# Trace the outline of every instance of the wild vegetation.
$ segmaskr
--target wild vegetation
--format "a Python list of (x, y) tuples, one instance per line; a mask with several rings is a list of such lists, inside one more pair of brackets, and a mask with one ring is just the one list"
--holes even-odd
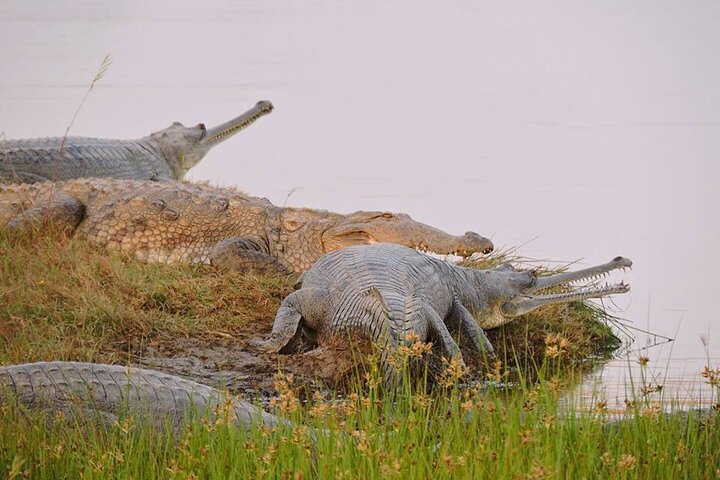
[[(93, 361), (113, 363), (132, 361), (148, 344), (159, 343), (172, 344), (175, 339), (199, 339), (206, 342), (235, 340), (243, 344), (250, 336), (259, 336), (270, 331), (275, 313), (281, 301), (292, 289), (293, 279), (238, 273), (201, 265), (142, 263), (129, 256), (102, 251), (80, 240), (69, 239), (58, 233), (39, 232), (21, 237), (0, 230), (0, 318), (6, 319), (0, 325), (0, 361), (8, 363), (53, 359)], [(549, 306), (488, 333), (501, 358), (529, 365), (542, 363), (545, 353), (545, 340), (549, 337), (564, 337), (568, 342), (567, 360), (579, 364), (617, 347), (619, 342), (605, 322), (604, 313), (597, 308), (580, 303)], [(475, 264), (479, 269), (488, 263)], [(496, 256), (486, 262), (496, 262)]]
[[(168, 357), (195, 355), (186, 345), (205, 345), (204, 354), (220, 347), (226, 363), (215, 363), (216, 370), (242, 369), (243, 365), (232, 365), (232, 350), (252, 352), (254, 379), (264, 377), (274, 384), (272, 398), (265, 408), (292, 419), (294, 426), (239, 432), (222, 413), (213, 422), (199, 416), (178, 434), (154, 428), (131, 415), (108, 427), (94, 422), (92, 416), (47, 415), (27, 410), (11, 401), (0, 404), (0, 474), (12, 478), (623, 478), (712, 478), (720, 474), (720, 440), (717, 415), (675, 414), (664, 412), (651, 393), (629, 399), (626, 412), (609, 412), (600, 399), (588, 408), (578, 409), (566, 395), (578, 371), (618, 343), (598, 309), (580, 304), (551, 306), (490, 333), (502, 361), (491, 365), (470, 365), (477, 372), (469, 378), (457, 364), (442, 363), (430, 389), (421, 371), (420, 380), (406, 382), (397, 395), (383, 395), (380, 372), (372, 359), (353, 375), (342, 396), (312, 381), (312, 373), (292, 364), (303, 364), (304, 353), (284, 358), (253, 353), (246, 340), (267, 335), (280, 300), (292, 290), (292, 281), (214, 269), (209, 266), (142, 264), (129, 257), (99, 251), (80, 240), (39, 232), (20, 238), (0, 232), (0, 363), (63, 359), (116, 363), (142, 363), (153, 350), (162, 349)], [(430, 344), (402, 350), (402, 362), (430, 354)], [(706, 370), (706, 379), (720, 388), (720, 370)], [(162, 369), (182, 375), (186, 372), (169, 362)], [(208, 383), (245, 391), (211, 378)]]

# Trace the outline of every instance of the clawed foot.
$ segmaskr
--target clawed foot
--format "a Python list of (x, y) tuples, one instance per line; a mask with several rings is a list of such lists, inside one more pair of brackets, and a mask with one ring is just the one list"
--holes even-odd
[(268, 353), (277, 353), (277, 349), (272, 344), (269, 340), (249, 339), (248, 344), (261, 351)]

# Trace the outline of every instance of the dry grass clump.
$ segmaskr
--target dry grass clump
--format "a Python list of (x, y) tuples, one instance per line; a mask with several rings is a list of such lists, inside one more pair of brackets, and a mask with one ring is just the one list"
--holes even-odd
[(604, 311), (583, 303), (577, 303), (549, 305), (521, 317), (502, 327), (486, 332), (493, 345), (499, 346), (500, 356), (506, 359), (507, 363), (523, 370), (529, 370), (534, 366), (543, 364), (546, 360), (561, 359), (565, 365), (589, 365), (601, 358), (608, 358), (622, 343), (605, 321), (606, 315)]
[(224, 338), (242, 339), (253, 325), (270, 322), (282, 298), (292, 290), (288, 280), (224, 271), (201, 265), (143, 264), (128, 256), (106, 252), (81, 241), (45, 233), (30, 234), (21, 238), (0, 230), (0, 361), (19, 362), (54, 359), (85, 360), (112, 362), (120, 355), (133, 351), (149, 340), (162, 335), (166, 337), (194, 337), (208, 340)]

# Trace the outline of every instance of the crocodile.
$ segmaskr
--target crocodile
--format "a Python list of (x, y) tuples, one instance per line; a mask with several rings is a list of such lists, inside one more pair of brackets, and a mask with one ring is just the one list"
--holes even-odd
[(352, 245), (388, 242), (444, 254), (454, 253), (464, 257), (477, 253), (489, 253), (494, 248), (491, 241), (473, 232), (455, 236), (416, 221), (406, 214), (372, 211), (361, 211), (345, 214), (305, 208), (277, 207), (264, 198), (251, 197), (234, 189), (212, 187), (208, 185), (173, 181), (160, 182), (107, 179), (78, 179), (67, 182), (0, 185), (0, 227), (19, 230), (36, 228), (38, 224), (50, 223), (56, 228), (85, 238), (94, 245), (134, 254), (139, 260), (172, 263), (182, 261), (208, 263), (243, 270), (252, 269), (269, 273), (287, 274), (304, 272), (323, 254)]
[(23, 139), (0, 141), (0, 183), (31, 183), (50, 180), (63, 180), (86, 177), (109, 177), (142, 180), (182, 179), (188, 170), (197, 164), (212, 147), (223, 141), (272, 111), (273, 105), (267, 101), (260, 101), (252, 108), (238, 117), (210, 129), (201, 123), (194, 127), (185, 127), (177, 121), (165, 129), (136, 140), (122, 140), (81, 137), (62, 137)]
[[(302, 277), (300, 288), (286, 297), (279, 308), (269, 338), (255, 344), (263, 350), (282, 353), (293, 353), (300, 347), (311, 348), (338, 334), (355, 333), (379, 345), (387, 382), (392, 385), (394, 373), (388, 366), (388, 356), (401, 346), (409, 346), (416, 341), (434, 340), (445, 358), (455, 357), (461, 366), (465, 365), (458, 345), (451, 332), (469, 339), (475, 354), (481, 357), (493, 357), (493, 348), (483, 331), (504, 325), (516, 317), (547, 304), (585, 300), (629, 291), (629, 286), (623, 282), (599, 287), (591, 285), (575, 289), (569, 287), (569, 283), (602, 277), (612, 270), (630, 268), (633, 262), (620, 256), (608, 263), (576, 271), (539, 277), (534, 271), (518, 271), (508, 264), (485, 270), (466, 268), (436, 259), (415, 250), (394, 244), (377, 244), (365, 246), (354, 246), (322, 256)], [(564, 287), (561, 293), (537, 294), (550, 288)]]
[(151, 370), (125, 366), (78, 362), (56, 361), (0, 366), (0, 404), (13, 399), (26, 406), (43, 411), (60, 412), (71, 415), (95, 414), (100, 420), (112, 425), (117, 421), (119, 415), (125, 412), (139, 415), (153, 422), (169, 420), (176, 429), (195, 409), (198, 413), (211, 415), (228, 414), (239, 428), (249, 429), (254, 425), (276, 426), (287, 422), (255, 406), (217, 389), (175, 376)]

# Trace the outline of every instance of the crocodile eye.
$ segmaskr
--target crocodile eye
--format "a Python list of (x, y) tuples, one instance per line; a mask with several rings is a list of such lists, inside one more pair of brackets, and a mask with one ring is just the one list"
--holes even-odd
[(387, 212), (385, 212), (381, 214), (380, 217), (386, 219), (391, 219), (395, 218), (395, 215), (391, 213)]
[(288, 232), (293, 232), (297, 230), (303, 226), (305, 222), (300, 222), (294, 219), (289, 218), (285, 218), (282, 222), (283, 226), (283, 230), (287, 231)]
[(199, 132), (199, 136), (198, 141), (203, 139), (206, 137), (207, 131), (205, 124), (201, 123), (199, 123), (195, 128), (200, 131)]

